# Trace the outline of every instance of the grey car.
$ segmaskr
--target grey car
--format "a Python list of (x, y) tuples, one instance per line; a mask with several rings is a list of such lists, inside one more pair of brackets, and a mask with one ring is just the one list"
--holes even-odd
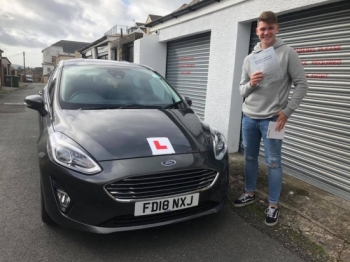
[(200, 120), (190, 106), (192, 102), (189, 98), (184, 98), (175, 90), (157, 72), (140, 65), (112, 61), (75, 59), (60, 62), (51, 76), (41, 95), (26, 96), (25, 102), (26, 106), (39, 112), (40, 135), (37, 144), (41, 183), (41, 214), (43, 222), (47, 224), (57, 223), (70, 228), (97, 233), (108, 233), (159, 226), (178, 222), (217, 212), (223, 207), (227, 194), (229, 175), (227, 145), (223, 135)]

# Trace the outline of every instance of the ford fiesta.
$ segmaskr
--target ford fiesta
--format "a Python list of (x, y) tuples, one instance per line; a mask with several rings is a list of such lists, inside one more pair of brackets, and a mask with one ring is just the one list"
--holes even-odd
[(186, 220), (217, 212), (223, 207), (228, 187), (228, 156), (226, 142), (224, 136), (201, 121), (190, 107), (192, 103), (190, 99), (181, 97), (158, 73), (148, 68), (131, 63), (101, 60), (74, 59), (60, 62), (45, 87), (38, 95), (32, 95), (25, 98), (26, 107), (39, 111), (40, 135), (37, 144), (41, 182), (41, 211), (42, 221), (47, 224), (57, 223), (70, 228), (97, 233), (108, 233), (159, 226)]

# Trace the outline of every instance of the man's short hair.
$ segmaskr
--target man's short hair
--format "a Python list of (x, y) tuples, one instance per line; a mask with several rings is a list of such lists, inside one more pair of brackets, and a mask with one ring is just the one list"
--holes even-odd
[(278, 24), (278, 18), (277, 16), (274, 12), (270, 11), (265, 11), (263, 12), (262, 12), (258, 19), (258, 23), (262, 21), (263, 22), (265, 22), (269, 24)]

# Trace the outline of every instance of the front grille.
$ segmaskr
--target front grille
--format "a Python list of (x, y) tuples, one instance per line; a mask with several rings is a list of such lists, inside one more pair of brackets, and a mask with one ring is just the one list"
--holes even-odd
[(219, 203), (209, 201), (198, 204), (198, 206), (190, 208), (175, 211), (156, 214), (153, 215), (137, 216), (130, 215), (120, 216), (110, 219), (96, 226), (105, 227), (111, 228), (116, 227), (128, 227), (145, 225), (164, 222), (178, 219), (190, 216), (204, 212), (212, 209), (216, 207)]
[(152, 198), (175, 195), (185, 193), (196, 191), (210, 186), (213, 182), (218, 174), (216, 170), (196, 169), (194, 170), (178, 171), (149, 175), (137, 176), (116, 181), (106, 186), (106, 190), (114, 197), (119, 200), (135, 200)]

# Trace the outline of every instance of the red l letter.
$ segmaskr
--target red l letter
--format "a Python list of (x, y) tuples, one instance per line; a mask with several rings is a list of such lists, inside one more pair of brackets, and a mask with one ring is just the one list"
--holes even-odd
[(167, 146), (165, 145), (160, 145), (159, 141), (154, 141), (155, 146), (157, 150), (160, 150), (167, 149)]

